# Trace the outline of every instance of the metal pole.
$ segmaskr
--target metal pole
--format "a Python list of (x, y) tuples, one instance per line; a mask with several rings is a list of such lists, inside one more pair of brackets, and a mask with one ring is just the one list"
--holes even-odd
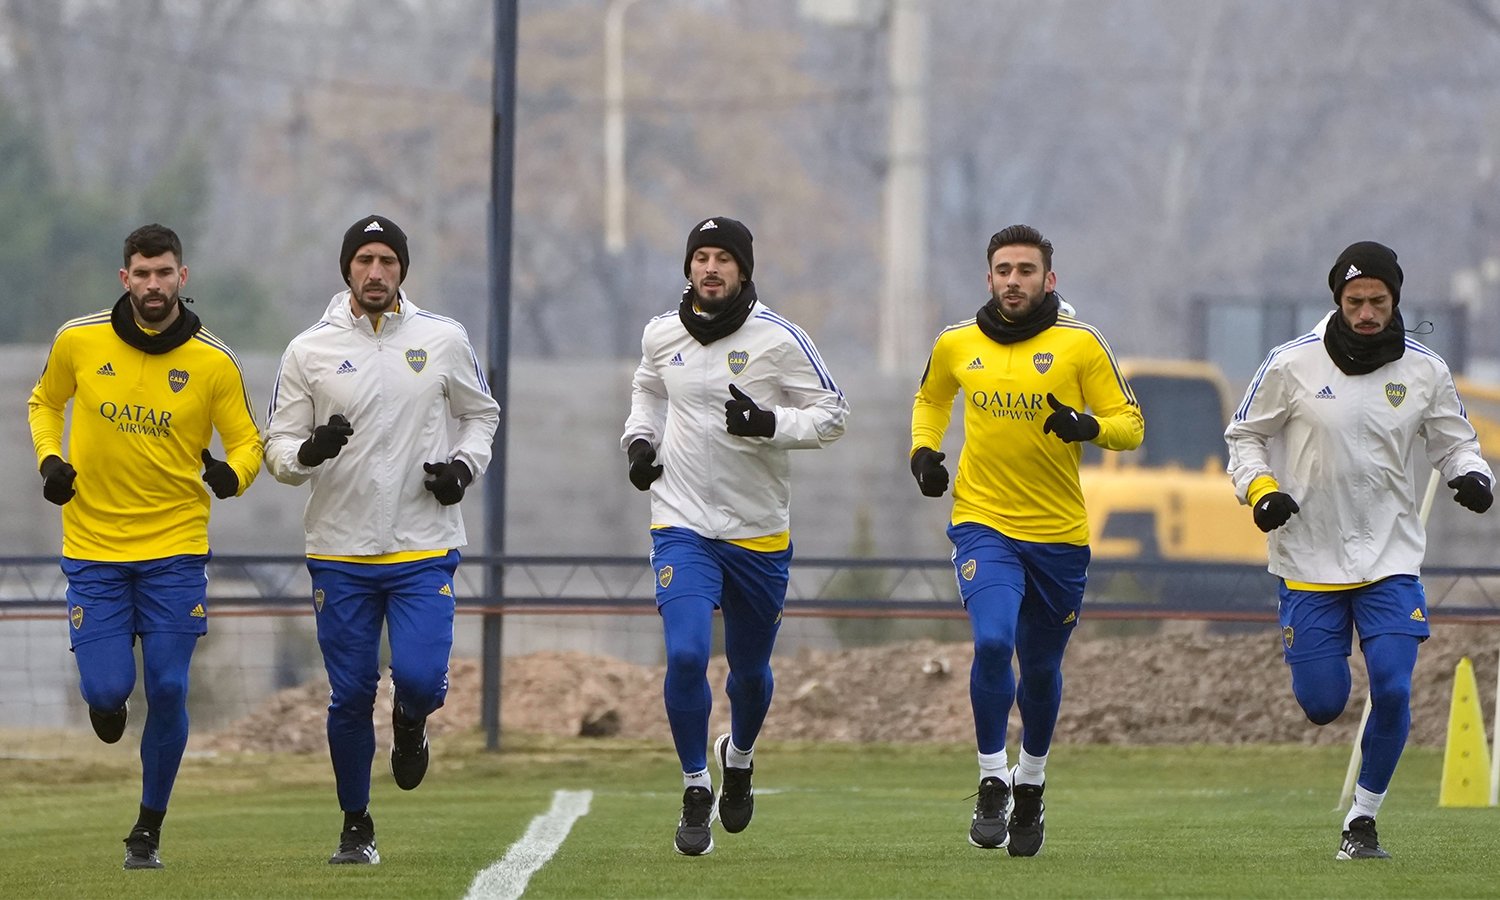
[(932, 326), (927, 278), (927, 178), (928, 152), (925, 105), (927, 83), (928, 31), (926, 0), (893, 0), (890, 15), (889, 70), (891, 99), (888, 145), (889, 157), (883, 194), (884, 270), (879, 321), (878, 361), (882, 372), (914, 375), (924, 360)]
[[(518, 0), (494, 0), (494, 55), (492, 89), (492, 152), (489, 242), (491, 299), (488, 335), (490, 389), (501, 408), (485, 495), (485, 545), (489, 562), (485, 570), (484, 588), (486, 603), (495, 603), (503, 597), (505, 532), (511, 291), (512, 211), (514, 165), (515, 94)], [(488, 750), (500, 749), (501, 677), (503, 618), (498, 611), (483, 615), (481, 717)]]
[(614, 295), (604, 298), (613, 324), (612, 348), (617, 356), (627, 356), (631, 345), (629, 330), (631, 304), (626, 293), (635, 289), (627, 271), (626, 203), (627, 195), (625, 154), (626, 140), (624, 97), (624, 34), (625, 12), (639, 0), (609, 0), (604, 23), (604, 95), (605, 99), (604, 138), (605, 167), (603, 200), (604, 242), (607, 258), (606, 292), (613, 288)]

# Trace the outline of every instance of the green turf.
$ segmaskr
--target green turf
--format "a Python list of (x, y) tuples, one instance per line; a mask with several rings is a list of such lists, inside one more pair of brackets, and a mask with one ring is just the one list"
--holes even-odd
[(6, 897), (462, 897), (479, 869), (500, 858), (560, 789), (593, 791), (592, 804), (555, 857), (530, 880), (526, 897), (1476, 897), (1500, 894), (1500, 809), (1438, 809), (1441, 753), (1413, 747), (1405, 756), (1380, 819), (1382, 841), (1396, 858), (1388, 862), (1335, 862), (1339, 816), (1333, 809), (1347, 759), (1346, 749), (1293, 747), (1171, 748), (1055, 747), (1049, 771), (1047, 844), (1041, 857), (1021, 860), (966, 845), (976, 763), (971, 746), (868, 746), (766, 743), (757, 759), (758, 810), (752, 827), (738, 836), (716, 831), (716, 851), (704, 858), (679, 858), (670, 848), (681, 795), (674, 759), (662, 745), (605, 741), (558, 741), (509, 735), (505, 752), (487, 754), (474, 736), (437, 741), (433, 771), (419, 791), (401, 793), (378, 762), (372, 807), (383, 861), (378, 867), (329, 867), (340, 822), (324, 755), (191, 758), (184, 765), (163, 834), (164, 871), (123, 872), (119, 864), (138, 798), (138, 776), (133, 756), (98, 753), (81, 737), (60, 749), (61, 760), (0, 758), (0, 894)]

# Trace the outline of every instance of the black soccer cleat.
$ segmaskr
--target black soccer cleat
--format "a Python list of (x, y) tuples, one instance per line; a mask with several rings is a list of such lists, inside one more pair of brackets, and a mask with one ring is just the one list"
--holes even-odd
[(411, 790), (420, 785), (428, 768), (430, 754), (425, 725), (425, 718), (414, 723), (404, 723), (399, 713), (393, 713), (393, 739), (390, 757), (390, 766), (393, 777), (398, 787), (404, 790)]
[(158, 855), (160, 833), (137, 824), (124, 840), (126, 848), (123, 865), (123, 869), (160, 869), (165, 867)]
[(341, 864), (372, 865), (380, 863), (380, 855), (376, 846), (373, 819), (367, 815), (362, 820), (348, 824), (341, 830), (339, 849), (329, 860), (329, 864)]
[(976, 804), (968, 840), (973, 846), (985, 849), (998, 849), (1007, 847), (1009, 839), (1007, 824), (1011, 802), (1011, 789), (998, 777), (991, 776), (982, 779), (979, 784)]
[(721, 775), (721, 785), (718, 802), (718, 817), (727, 833), (738, 833), (744, 830), (750, 822), (754, 811), (754, 798), (752, 785), (753, 765), (746, 768), (730, 767), (727, 762), (727, 754), (730, 743), (730, 733), (724, 733), (715, 741), (714, 756), (719, 766)]
[(710, 854), (714, 847), (711, 827), (715, 809), (714, 795), (710, 789), (695, 786), (687, 788), (684, 792), (681, 818), (675, 835), (674, 848), (678, 854), (689, 856), (700, 856)]
[(1379, 844), (1375, 820), (1367, 816), (1360, 816), (1353, 819), (1342, 833), (1340, 847), (1335, 858), (1339, 860), (1362, 859), (1389, 859), (1390, 855)]
[(88, 710), (91, 724), (96, 734), (103, 743), (112, 744), (118, 742), (124, 733), (128, 716), (128, 704), (122, 704), (119, 710), (111, 712), (102, 712), (90, 706)]
[(1044, 842), (1044, 806), (1043, 797), (1044, 785), (1015, 784), (1012, 791), (1013, 809), (1008, 821), (1009, 843), (1008, 852), (1011, 857), (1031, 857), (1039, 854)]

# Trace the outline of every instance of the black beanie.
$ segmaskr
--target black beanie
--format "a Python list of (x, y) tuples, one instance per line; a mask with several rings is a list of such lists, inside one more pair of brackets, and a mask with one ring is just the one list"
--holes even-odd
[(1352, 244), (1341, 253), (1329, 273), (1329, 285), (1333, 292), (1335, 305), (1340, 305), (1342, 290), (1347, 282), (1360, 277), (1373, 277), (1383, 282), (1390, 291), (1393, 308), (1399, 304), (1403, 273), (1394, 251), (1382, 244), (1371, 241), (1363, 241)]
[(407, 237), (398, 225), (387, 218), (372, 214), (361, 219), (349, 227), (344, 236), (340, 254), (340, 269), (347, 285), (350, 281), (350, 264), (359, 249), (369, 243), (382, 243), (394, 250), (400, 265), (400, 277), (404, 284), (409, 265), (409, 257)]
[(753, 276), (754, 257), (753, 252), (753, 235), (743, 223), (727, 217), (711, 217), (695, 225), (687, 239), (684, 266), (684, 275), (690, 278), (692, 257), (697, 249), (704, 247), (713, 247), (727, 250), (737, 261), (743, 280), (751, 280)]

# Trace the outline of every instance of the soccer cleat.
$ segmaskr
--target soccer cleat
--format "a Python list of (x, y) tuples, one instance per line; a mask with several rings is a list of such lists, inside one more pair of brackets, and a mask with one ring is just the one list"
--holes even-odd
[(121, 738), (125, 729), (128, 716), (128, 703), (121, 706), (119, 710), (112, 712), (102, 712), (90, 706), (88, 711), (91, 724), (97, 735), (103, 743), (112, 744), (118, 742)]
[(404, 724), (401, 715), (393, 712), (393, 739), (390, 760), (391, 772), (398, 787), (404, 790), (412, 790), (422, 782), (428, 767), (430, 752), (425, 726), (425, 718), (413, 724)]
[(341, 832), (339, 850), (329, 858), (329, 864), (364, 864), (371, 865), (380, 863), (380, 855), (376, 846), (373, 821), (367, 814), (363, 820), (345, 826)]
[(715, 808), (714, 795), (710, 789), (694, 786), (684, 790), (682, 812), (675, 836), (674, 846), (677, 853), (689, 856), (701, 856), (711, 853), (714, 846), (711, 827)]
[(123, 865), (123, 869), (160, 869), (165, 867), (158, 856), (159, 832), (137, 825), (131, 831), (124, 841), (126, 847)]
[(718, 817), (726, 832), (738, 833), (744, 830), (750, 822), (754, 811), (754, 799), (751, 781), (754, 765), (746, 768), (730, 767), (727, 762), (727, 754), (730, 743), (730, 734), (726, 733), (718, 737), (715, 743), (714, 756), (721, 771), (721, 785), (718, 803)]
[(1335, 858), (1339, 860), (1360, 859), (1389, 859), (1390, 855), (1379, 844), (1375, 820), (1367, 816), (1360, 816), (1353, 819), (1342, 833), (1340, 848)]
[(1008, 854), (1013, 857), (1030, 857), (1039, 854), (1044, 842), (1044, 806), (1043, 797), (1044, 785), (1014, 784), (1012, 792), (1013, 809), (1008, 821)]
[(968, 840), (973, 846), (985, 849), (998, 849), (1006, 847), (1009, 839), (1007, 824), (1011, 803), (1011, 790), (999, 777), (990, 776), (982, 779), (979, 784), (976, 804)]

